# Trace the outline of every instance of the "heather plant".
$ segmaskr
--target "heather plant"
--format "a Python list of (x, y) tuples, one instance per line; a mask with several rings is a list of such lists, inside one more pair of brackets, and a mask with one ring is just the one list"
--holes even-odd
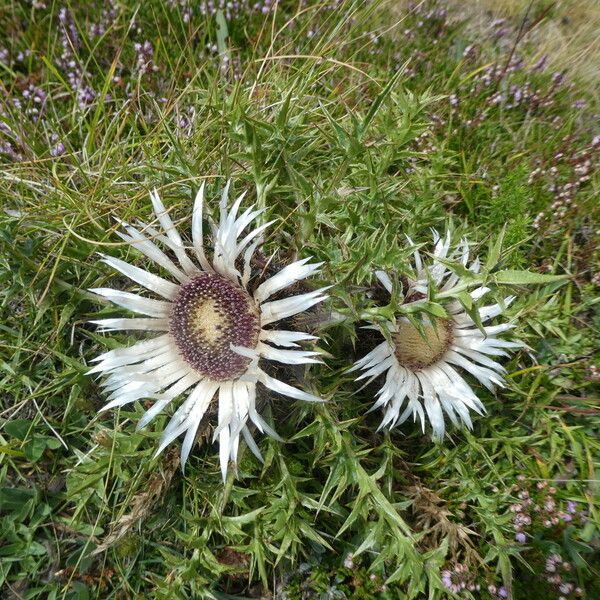
[[(55, 3), (4, 2), (0, 11), (0, 195), (0, 596), (10, 598), (355, 598), (590, 599), (598, 596), (597, 285), (597, 223), (598, 109), (593, 86), (553, 67), (532, 42), (539, 19), (553, 19), (541, 2), (523, 18), (495, 21), (479, 34), (470, 18), (445, 2), (199, 2), (152, 0), (147, 2)], [(282, 439), (252, 433), (258, 447), (240, 441), (235, 469), (219, 461), (219, 417), (213, 409), (186, 445), (185, 472), (180, 468), (182, 438), (154, 456), (175, 409), (158, 414), (149, 429), (135, 429), (154, 401), (145, 397), (112, 412), (98, 412), (109, 401), (99, 379), (89, 373), (95, 357), (141, 341), (138, 331), (105, 334), (89, 321), (122, 322), (123, 314), (88, 289), (140, 290), (102, 263), (99, 253), (162, 276), (169, 275), (130, 243), (141, 220), (152, 241), (161, 245), (160, 216), (152, 216), (151, 190), (158, 190), (164, 210), (187, 242), (197, 193), (203, 185), (207, 198), (219, 198), (230, 178), (232, 198), (248, 190), (242, 209), (255, 203), (267, 228), (249, 266), (266, 280), (301, 258), (322, 264), (317, 282), (298, 282), (289, 293), (305, 294), (329, 284), (328, 299), (284, 321), (288, 330), (319, 338), (318, 347), (306, 345), (299, 354), (318, 352), (322, 364), (272, 364), (267, 375), (323, 402), (283, 399), (258, 386), (259, 415)], [(401, 315), (418, 341), (424, 324), (446, 319), (451, 305), (491, 349), (498, 329), (483, 337), (474, 290), (484, 287), (503, 314), (490, 327), (510, 326), (511, 356), (501, 356), (502, 389), (463, 373), (484, 410), (466, 414), (472, 426), (447, 426), (437, 441), (411, 415), (395, 428), (381, 427), (382, 413), (371, 410), (386, 380), (383, 372), (359, 382), (350, 368), (387, 339), (384, 324)], [(449, 234), (456, 248), (465, 240), (479, 267), (470, 270), (457, 253), (436, 254), (431, 230)], [(461, 284), (444, 291), (433, 270), (415, 287), (415, 252)], [(212, 247), (210, 220), (219, 223), (218, 201), (203, 204), (208, 249)], [(164, 256), (176, 259), (173, 243)]]

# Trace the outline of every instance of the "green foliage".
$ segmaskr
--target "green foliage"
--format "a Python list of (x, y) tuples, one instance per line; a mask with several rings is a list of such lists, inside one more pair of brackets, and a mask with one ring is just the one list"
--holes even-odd
[[(504, 178), (500, 179), (497, 185), (497, 191), (488, 197), (481, 198), (479, 210), (485, 215), (486, 221), (494, 231), (506, 226), (505, 242), (508, 246), (519, 245), (531, 235), (531, 228), (532, 216), (529, 209), (532, 200), (527, 183), (528, 172), (525, 167), (510, 169)], [(526, 266), (526, 257), (519, 252), (512, 256), (512, 264), (521, 267)]]
[[(594, 365), (598, 326), (592, 238), (595, 185), (593, 177), (579, 182), (573, 206), (544, 230), (533, 227), (539, 211), (554, 212), (551, 185), (571, 183), (590, 148), (591, 115), (598, 110), (574, 112), (572, 91), (555, 86), (550, 74), (516, 67), (487, 87), (475, 82), (491, 63), (501, 73), (509, 57), (492, 39), (473, 39), (467, 28), (430, 3), (398, 16), (394, 5), (345, 1), (334, 9), (284, 2), (266, 17), (248, 10), (228, 20), (223, 12), (187, 19), (177, 3), (154, 0), (144, 3), (120, 2), (98, 36), (89, 27), (102, 19), (100, 7), (69, 6), (79, 41), (74, 53), (86, 74), (74, 89), (61, 62), (65, 39), (56, 4), (43, 9), (5, 2), (1, 22), (10, 57), (0, 75), (8, 97), (0, 112), (2, 127), (0, 212), (0, 587), (3, 598), (229, 598), (233, 597), (428, 598), (453, 598), (441, 578), (445, 569), (464, 563), (482, 589), (466, 597), (492, 599), (488, 586), (504, 586), (517, 598), (553, 598), (543, 574), (547, 555), (557, 551), (570, 560), (573, 577), (591, 599), (597, 595), (598, 365)], [(330, 309), (347, 319), (319, 324), (328, 365), (290, 374), (329, 400), (319, 407), (266, 398), (270, 420), (287, 442), (259, 438), (264, 465), (242, 448), (238, 473), (223, 486), (209, 434), (197, 445), (184, 475), (178, 468), (176, 452), (152, 458), (166, 415), (149, 431), (134, 431), (143, 407), (97, 415), (103, 400), (85, 365), (101, 351), (134, 342), (136, 336), (103, 336), (86, 323), (98, 310), (87, 288), (124, 284), (98, 263), (96, 252), (106, 252), (145, 266), (144, 260), (115, 237), (116, 218), (132, 222), (149, 219), (148, 190), (158, 188), (183, 231), (188, 231), (192, 197), (205, 179), (209, 198), (216, 198), (230, 176), (276, 223), (269, 231), (264, 252), (282, 263), (299, 254), (325, 262), (323, 280), (334, 283)], [(420, 313), (444, 317), (447, 298), (456, 299), (476, 318), (469, 291), (487, 282), (498, 300), (516, 293), (508, 314), (528, 348), (506, 362), (508, 385), (496, 395), (477, 389), (489, 413), (476, 419), (474, 434), (453, 428), (444, 444), (435, 444), (411, 422), (390, 433), (377, 432), (380, 416), (369, 412), (377, 387), (361, 388), (345, 370), (372, 342), (360, 327), (365, 319), (382, 321), (401, 313), (418, 323)], [(453, 260), (447, 264), (463, 278), (463, 288), (437, 291), (413, 306), (399, 304), (412, 253), (407, 235), (427, 254), (431, 249), (431, 228), (470, 240), (483, 265), (477, 276)], [(586, 523), (534, 524), (526, 545), (515, 542), (511, 511), (520, 474), (529, 482), (550, 482), (561, 511), (570, 499), (586, 509)], [(494, 93), (526, 84), (540, 90), (547, 103), (493, 103)], [(373, 269), (391, 270), (399, 296), (390, 304), (379, 301)], [(152, 65), (140, 71), (134, 43), (153, 42)], [(32, 82), (47, 94), (41, 114), (25, 91)], [(463, 53), (476, 40), (482, 54), (472, 59)], [(83, 103), (81, 89), (89, 85), (97, 95)], [(547, 168), (544, 177), (530, 177), (539, 164)]]

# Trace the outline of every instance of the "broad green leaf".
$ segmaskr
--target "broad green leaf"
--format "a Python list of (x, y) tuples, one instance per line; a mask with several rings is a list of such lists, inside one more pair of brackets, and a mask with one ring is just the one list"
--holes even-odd
[(42, 457), (43, 453), (46, 448), (46, 438), (38, 434), (34, 434), (30, 441), (26, 443), (24, 447), (24, 451), (26, 458), (32, 462), (36, 462)]
[(554, 275), (537, 273), (525, 270), (502, 270), (492, 275), (492, 276), (498, 284), (516, 285), (545, 284), (559, 281), (563, 281), (569, 278), (569, 275)]
[(223, 517), (223, 522), (229, 522), (239, 524), (246, 524), (251, 522), (255, 520), (259, 514), (263, 511), (265, 507), (261, 507), (245, 514), (233, 517)]
[(4, 431), (13, 437), (15, 437), (20, 440), (24, 440), (27, 436), (27, 434), (34, 424), (30, 420), (24, 419), (16, 419), (8, 422), (4, 427)]
[(8, 511), (22, 508), (25, 503), (29, 500), (36, 497), (36, 489), (12, 488), (5, 487), (7, 488), (0, 488), (0, 510)]
[(424, 312), (432, 315), (436, 317), (443, 318), (447, 317), (447, 314), (443, 306), (435, 302), (425, 301), (420, 301), (418, 302), (410, 303), (399, 307), (399, 311), (403, 313), (410, 320), (411, 315), (417, 314)]

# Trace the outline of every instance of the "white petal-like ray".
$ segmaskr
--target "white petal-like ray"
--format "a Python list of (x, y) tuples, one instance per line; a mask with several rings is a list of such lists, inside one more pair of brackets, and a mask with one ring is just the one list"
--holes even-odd
[[(141, 372), (132, 374), (132, 380), (138, 380), (145, 381), (149, 380), (155, 382), (157, 390), (161, 390), (165, 387), (177, 382), (184, 377), (191, 373), (187, 365), (183, 365), (177, 361), (173, 361), (158, 368), (154, 371), (147, 373)], [(121, 389), (116, 389), (109, 397), (117, 397)]]
[(197, 268), (188, 257), (184, 247), (182, 239), (171, 218), (155, 189), (150, 194), (151, 201), (153, 205), (154, 211), (167, 237), (172, 243), (170, 246), (175, 253), (183, 269), (187, 274), (191, 275), (197, 272)]
[(206, 257), (203, 244), (203, 209), (204, 197), (205, 181), (203, 181), (196, 196), (193, 208), (192, 221), (192, 238), (196, 255), (203, 270), (207, 272), (213, 272), (212, 266)]
[(200, 272), (200, 270), (188, 257), (184, 247), (175, 244), (171, 238), (160, 233), (158, 230), (151, 226), (140, 222), (138, 224), (143, 231), (149, 235), (150, 235), (153, 240), (159, 241), (172, 251), (174, 252), (181, 267), (188, 276), (193, 276)]
[(437, 366), (448, 377), (451, 382), (451, 384), (447, 391), (458, 397), (471, 409), (480, 414), (485, 413), (485, 407), (462, 376), (456, 371), (452, 365), (441, 361)]
[(393, 285), (391, 280), (388, 274), (385, 271), (377, 270), (374, 273), (377, 278), (387, 291), (391, 294), (393, 290)]
[(183, 468), (187, 460), (198, 426), (208, 407), (218, 387), (218, 383), (205, 380), (197, 383), (193, 390), (183, 404), (179, 407), (170, 420), (161, 437), (160, 444), (155, 455), (160, 454), (164, 449), (167, 446), (182, 433), (187, 432), (182, 449), (180, 460)]
[(260, 462), (264, 462), (262, 455), (258, 446), (254, 440), (247, 426), (242, 427), (242, 433), (247, 445), (252, 452)]
[(235, 253), (234, 260), (239, 256), (252, 241), (255, 237), (260, 236), (261, 233), (271, 225), (276, 222), (276, 220), (272, 220), (256, 228), (244, 237), (241, 242), (237, 244)]
[(245, 228), (254, 220), (260, 215), (264, 213), (266, 209), (253, 210), (253, 205), (243, 213), (235, 223), (236, 231), (236, 236), (239, 237)]
[(231, 179), (228, 179), (222, 192), (221, 199), (219, 203), (220, 215), (220, 225), (222, 229), (227, 219), (227, 206), (229, 191), (231, 184)]
[(472, 350), (459, 346), (454, 346), (454, 350), (459, 353), (475, 362), (487, 367), (499, 373), (505, 373), (506, 369), (502, 365), (497, 362), (490, 359), (484, 353)]
[(316, 273), (323, 263), (306, 264), (311, 258), (306, 258), (295, 262), (283, 268), (280, 272), (268, 279), (258, 287), (253, 296), (257, 302), (262, 302), (275, 293), (299, 281)]
[(445, 373), (439, 367), (433, 366), (427, 369), (427, 375), (434, 389), (435, 393), (439, 399), (444, 410), (455, 425), (459, 424), (457, 419), (454, 404), (463, 404), (461, 395), (455, 390), (451, 381)]
[(455, 351), (449, 350), (444, 357), (447, 362), (461, 367), (472, 375), (483, 385), (492, 392), (495, 386), (502, 386), (502, 379), (492, 370), (485, 367), (482, 367), (468, 360)]
[(157, 393), (157, 387), (155, 383), (149, 383), (135, 382), (138, 386), (134, 388), (134, 384), (128, 384), (122, 388), (120, 395), (118, 397), (111, 400), (106, 404), (98, 411), (101, 413), (114, 408), (121, 407), (141, 399), (144, 398), (150, 397)]
[(367, 369), (387, 358), (393, 353), (393, 349), (387, 341), (381, 343), (374, 349), (356, 362), (347, 372), (351, 372), (360, 369)]
[(281, 381), (271, 377), (261, 370), (259, 374), (259, 379), (265, 386), (273, 391), (277, 392), (295, 399), (308, 401), (311, 402), (323, 402), (323, 399), (293, 387)]
[(137, 313), (153, 317), (163, 318), (167, 318), (171, 307), (171, 303), (142, 297), (133, 293), (116, 290), (109, 288), (92, 288), (88, 291), (103, 297), (115, 304)]
[(247, 383), (238, 381), (233, 384), (233, 401), (234, 409), (232, 423), (230, 426), (230, 460), (236, 465), (237, 459), (239, 444), (239, 437), (242, 430), (245, 426), (248, 418), (250, 397)]
[[(455, 427), (460, 427), (460, 421), (457, 417), (457, 408), (455, 408), (454, 400), (448, 395), (442, 391), (439, 391), (436, 389), (437, 398), (444, 412), (450, 419), (452, 423)], [(456, 405), (462, 404), (463, 403), (457, 402)]]
[(394, 356), (389, 356), (379, 363), (369, 369), (359, 376), (356, 380), (358, 381), (369, 378), (374, 378), (381, 374), (384, 371), (390, 368), (394, 364), (395, 360)]
[[(448, 266), (435, 259), (431, 267), (430, 265), (429, 272), (431, 277), (438, 287), (448, 272)], [(437, 260), (439, 258), (446, 259), (451, 240), (449, 232), (445, 239), (439, 238), (435, 246), (434, 255)], [(436, 231), (434, 235), (438, 234)]]
[(251, 275), (251, 261), (255, 251), (259, 245), (261, 245), (263, 241), (262, 237), (259, 237), (245, 250), (243, 260), (244, 265), (241, 283), (244, 288), (246, 288), (250, 279)]
[(220, 246), (223, 254), (228, 262), (232, 264), (237, 256), (235, 252), (237, 249), (237, 240), (238, 234), (235, 220), (239, 206), (246, 194), (245, 192), (239, 196), (223, 223), (220, 224), (215, 242), (216, 247)]
[(385, 383), (376, 394), (378, 397), (376, 401), (368, 411), (371, 412), (383, 406), (385, 406), (391, 401), (401, 404), (407, 392), (407, 379), (405, 369), (397, 364), (393, 364), (388, 370)]
[(321, 359), (317, 359), (313, 357), (320, 356), (320, 352), (311, 351), (293, 350), (277, 348), (271, 346), (267, 344), (259, 343), (258, 349), (262, 357), (281, 363), (290, 365), (316, 363), (322, 363)]
[(179, 286), (168, 281), (160, 277), (150, 273), (138, 267), (129, 264), (119, 259), (101, 254), (103, 257), (102, 261), (112, 267), (119, 271), (132, 280), (137, 283), (168, 300), (172, 300), (175, 296), (179, 288)]
[(433, 430), (434, 436), (439, 439), (443, 437), (445, 429), (443, 413), (436, 393), (426, 371), (418, 371), (416, 374), (421, 385), (422, 395), (424, 403), (424, 407)]
[(89, 322), (98, 326), (98, 331), (104, 332), (119, 331), (169, 331), (169, 320), (165, 318), (106, 318), (108, 319), (93, 320)]
[(233, 386), (232, 382), (228, 381), (221, 384), (219, 388), (218, 426), (215, 432), (215, 437), (218, 433), (219, 439), (220, 467), (223, 479), (225, 482), (230, 454), (230, 430), (229, 426), (233, 415)]
[(405, 400), (410, 401), (415, 378), (413, 374), (408, 372), (402, 367), (395, 365), (389, 371), (391, 375), (375, 405), (380, 406), (389, 406), (379, 429), (391, 423), (393, 425), (398, 417), (399, 411)]
[(315, 291), (261, 304), (261, 322), (263, 326), (295, 315), (308, 309), (327, 298), (328, 297), (321, 293), (329, 287), (325, 287)]
[[(180, 360), (179, 356), (169, 351), (158, 354), (137, 363), (125, 365), (110, 369), (109, 375), (102, 385), (107, 390), (116, 390), (125, 383), (142, 374), (153, 374), (159, 369), (165, 368), (170, 364), (172, 369), (181, 369), (188, 366), (184, 362)], [(161, 383), (157, 381), (157, 384)]]
[[(156, 399), (156, 401), (150, 409), (148, 409), (137, 425), (137, 429), (143, 429), (157, 416), (161, 413), (168, 404), (187, 390), (199, 382), (201, 378), (200, 374), (188, 371), (184, 376), (177, 380)], [(174, 378), (174, 373), (170, 377), (164, 380), (164, 385), (166, 385)]]
[(106, 385), (114, 382), (119, 384), (119, 380), (132, 376), (142, 375), (147, 373), (151, 376), (155, 378), (158, 384), (166, 385), (160, 378), (164, 376), (169, 376), (173, 373), (178, 372), (187, 372), (192, 371), (186, 362), (182, 360), (178, 354), (171, 352), (167, 352), (156, 357), (147, 360), (142, 363), (121, 367), (112, 371), (105, 383), (103, 387), (112, 388), (116, 385)]
[(248, 409), (249, 418), (261, 433), (265, 433), (276, 440), (283, 441), (281, 437), (274, 431), (258, 413), (256, 407), (256, 388), (255, 384), (249, 384), (248, 389), (249, 394)]
[(300, 347), (296, 342), (303, 341), (314, 340), (318, 339), (317, 337), (306, 333), (286, 330), (262, 330), (260, 334), (260, 340), (269, 342), (275, 345), (287, 347)]
[[(395, 394), (392, 400), (388, 405), (383, 421), (378, 429), (388, 426), (393, 427), (402, 424), (412, 414), (414, 421), (418, 416), (423, 430), (425, 424), (423, 407), (419, 399), (419, 393), (420, 387), (418, 379), (414, 373), (407, 370), (406, 379), (402, 385)], [(399, 411), (405, 398), (407, 401), (407, 407), (400, 416)]]
[(182, 446), (180, 461), (183, 469), (184, 468), (194, 442), (199, 425), (214, 396), (218, 389), (218, 384), (215, 382), (207, 382), (202, 388), (202, 395), (197, 399), (195, 404), (190, 413), (188, 423), (188, 428)]
[(157, 264), (161, 266), (182, 283), (186, 282), (189, 278), (186, 274), (182, 272), (154, 242), (150, 240), (135, 228), (125, 223), (121, 223), (129, 234), (127, 235), (117, 231), (117, 235), (122, 239), (130, 243), (130, 245), (152, 260)]
[(161, 200), (156, 190), (153, 190), (150, 194), (151, 201), (153, 205), (154, 211), (165, 233), (176, 246), (183, 247), (183, 242), (169, 214)]
[(106, 370), (122, 364), (129, 364), (132, 362), (138, 362), (148, 357), (168, 351), (171, 347), (171, 339), (168, 334), (164, 334), (155, 338), (141, 341), (132, 346), (115, 349), (104, 353), (94, 358), (93, 361), (99, 363), (98, 367), (102, 365), (101, 370)]

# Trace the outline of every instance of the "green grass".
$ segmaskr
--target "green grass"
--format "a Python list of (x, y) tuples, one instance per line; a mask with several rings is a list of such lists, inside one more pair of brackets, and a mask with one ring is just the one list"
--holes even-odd
[[(3, 42), (13, 60), (0, 73), (7, 100), (1, 108), (3, 154), (0, 181), (0, 589), (6, 598), (213, 598), (244, 597), (311, 598), (497, 598), (487, 586), (503, 587), (516, 599), (558, 598), (561, 594), (543, 577), (546, 558), (557, 551), (572, 567), (567, 577), (590, 599), (598, 597), (598, 372), (593, 366), (598, 340), (596, 234), (597, 179), (582, 179), (562, 215), (551, 187), (577, 182), (587, 159), (597, 167), (599, 146), (592, 147), (598, 109), (583, 82), (555, 85), (550, 72), (533, 70), (534, 48), (518, 47), (523, 64), (512, 70), (506, 48), (491, 38), (474, 40), (462, 21), (444, 17), (441, 3), (398, 14), (393, 5), (345, 1), (333, 11), (313, 2), (302, 7), (286, 2), (267, 16), (245, 13), (227, 24), (222, 16), (183, 18), (183, 12), (159, 0), (120, 3), (101, 36), (89, 35), (90, 24), (101, 20), (100, 10), (69, 4), (79, 43), (71, 48), (97, 97), (83, 106), (59, 61), (62, 51), (58, 3), (43, 9), (5, 1), (0, 10)], [(243, 448), (237, 477), (222, 483), (210, 430), (201, 436), (183, 475), (178, 466), (178, 442), (159, 459), (151, 459), (167, 415), (148, 431), (134, 431), (143, 407), (97, 414), (104, 401), (96, 380), (85, 375), (91, 359), (104, 350), (134, 342), (134, 336), (101, 335), (86, 323), (101, 310), (87, 288), (129, 286), (98, 262), (98, 251), (145, 264), (115, 236), (116, 220), (151, 219), (148, 191), (156, 187), (183, 231), (189, 231), (192, 198), (205, 179), (209, 198), (216, 198), (228, 177), (275, 219), (263, 251), (283, 264), (299, 254), (325, 262), (322, 280), (333, 283), (330, 302), (315, 319), (327, 365), (282, 375), (329, 400), (322, 407), (270, 398), (265, 412), (286, 443), (259, 437), (264, 465)], [(360, 389), (346, 369), (371, 343), (358, 327), (390, 310), (371, 299), (374, 267), (407, 272), (408, 236), (427, 247), (433, 228), (472, 240), (493, 281), (504, 270), (566, 275), (564, 280), (536, 285), (500, 285), (495, 297), (518, 294), (508, 313), (518, 324), (514, 335), (530, 346), (507, 362), (508, 385), (495, 396), (477, 387), (489, 415), (476, 418), (474, 432), (452, 429), (442, 445), (408, 423), (390, 433), (376, 433), (381, 414), (367, 413), (377, 386)], [(575, 500), (586, 516), (545, 526), (543, 516), (533, 520), (526, 545), (515, 542), (510, 508), (524, 489), (543, 506), (546, 492), (538, 484), (554, 487), (558, 512)], [(454, 596), (442, 583), (441, 572), (464, 563), (481, 589)], [(137, 72), (134, 42), (152, 41), (156, 70)], [(22, 95), (31, 83), (48, 94), (41, 116), (27, 111), (36, 104)], [(541, 97), (511, 107), (511, 86), (528, 86)], [(206, 44), (214, 44), (238, 67), (225, 69)], [(483, 87), (479, 79), (489, 65), (497, 65), (498, 79)], [(189, 132), (177, 124), (184, 116), (194, 120)], [(589, 99), (586, 109), (571, 106), (581, 96)], [(497, 91), (506, 95), (498, 105), (490, 100)], [(51, 155), (59, 141), (65, 153)], [(474, 42), (477, 54), (463, 53)], [(106, 305), (102, 315), (118, 314)]]

